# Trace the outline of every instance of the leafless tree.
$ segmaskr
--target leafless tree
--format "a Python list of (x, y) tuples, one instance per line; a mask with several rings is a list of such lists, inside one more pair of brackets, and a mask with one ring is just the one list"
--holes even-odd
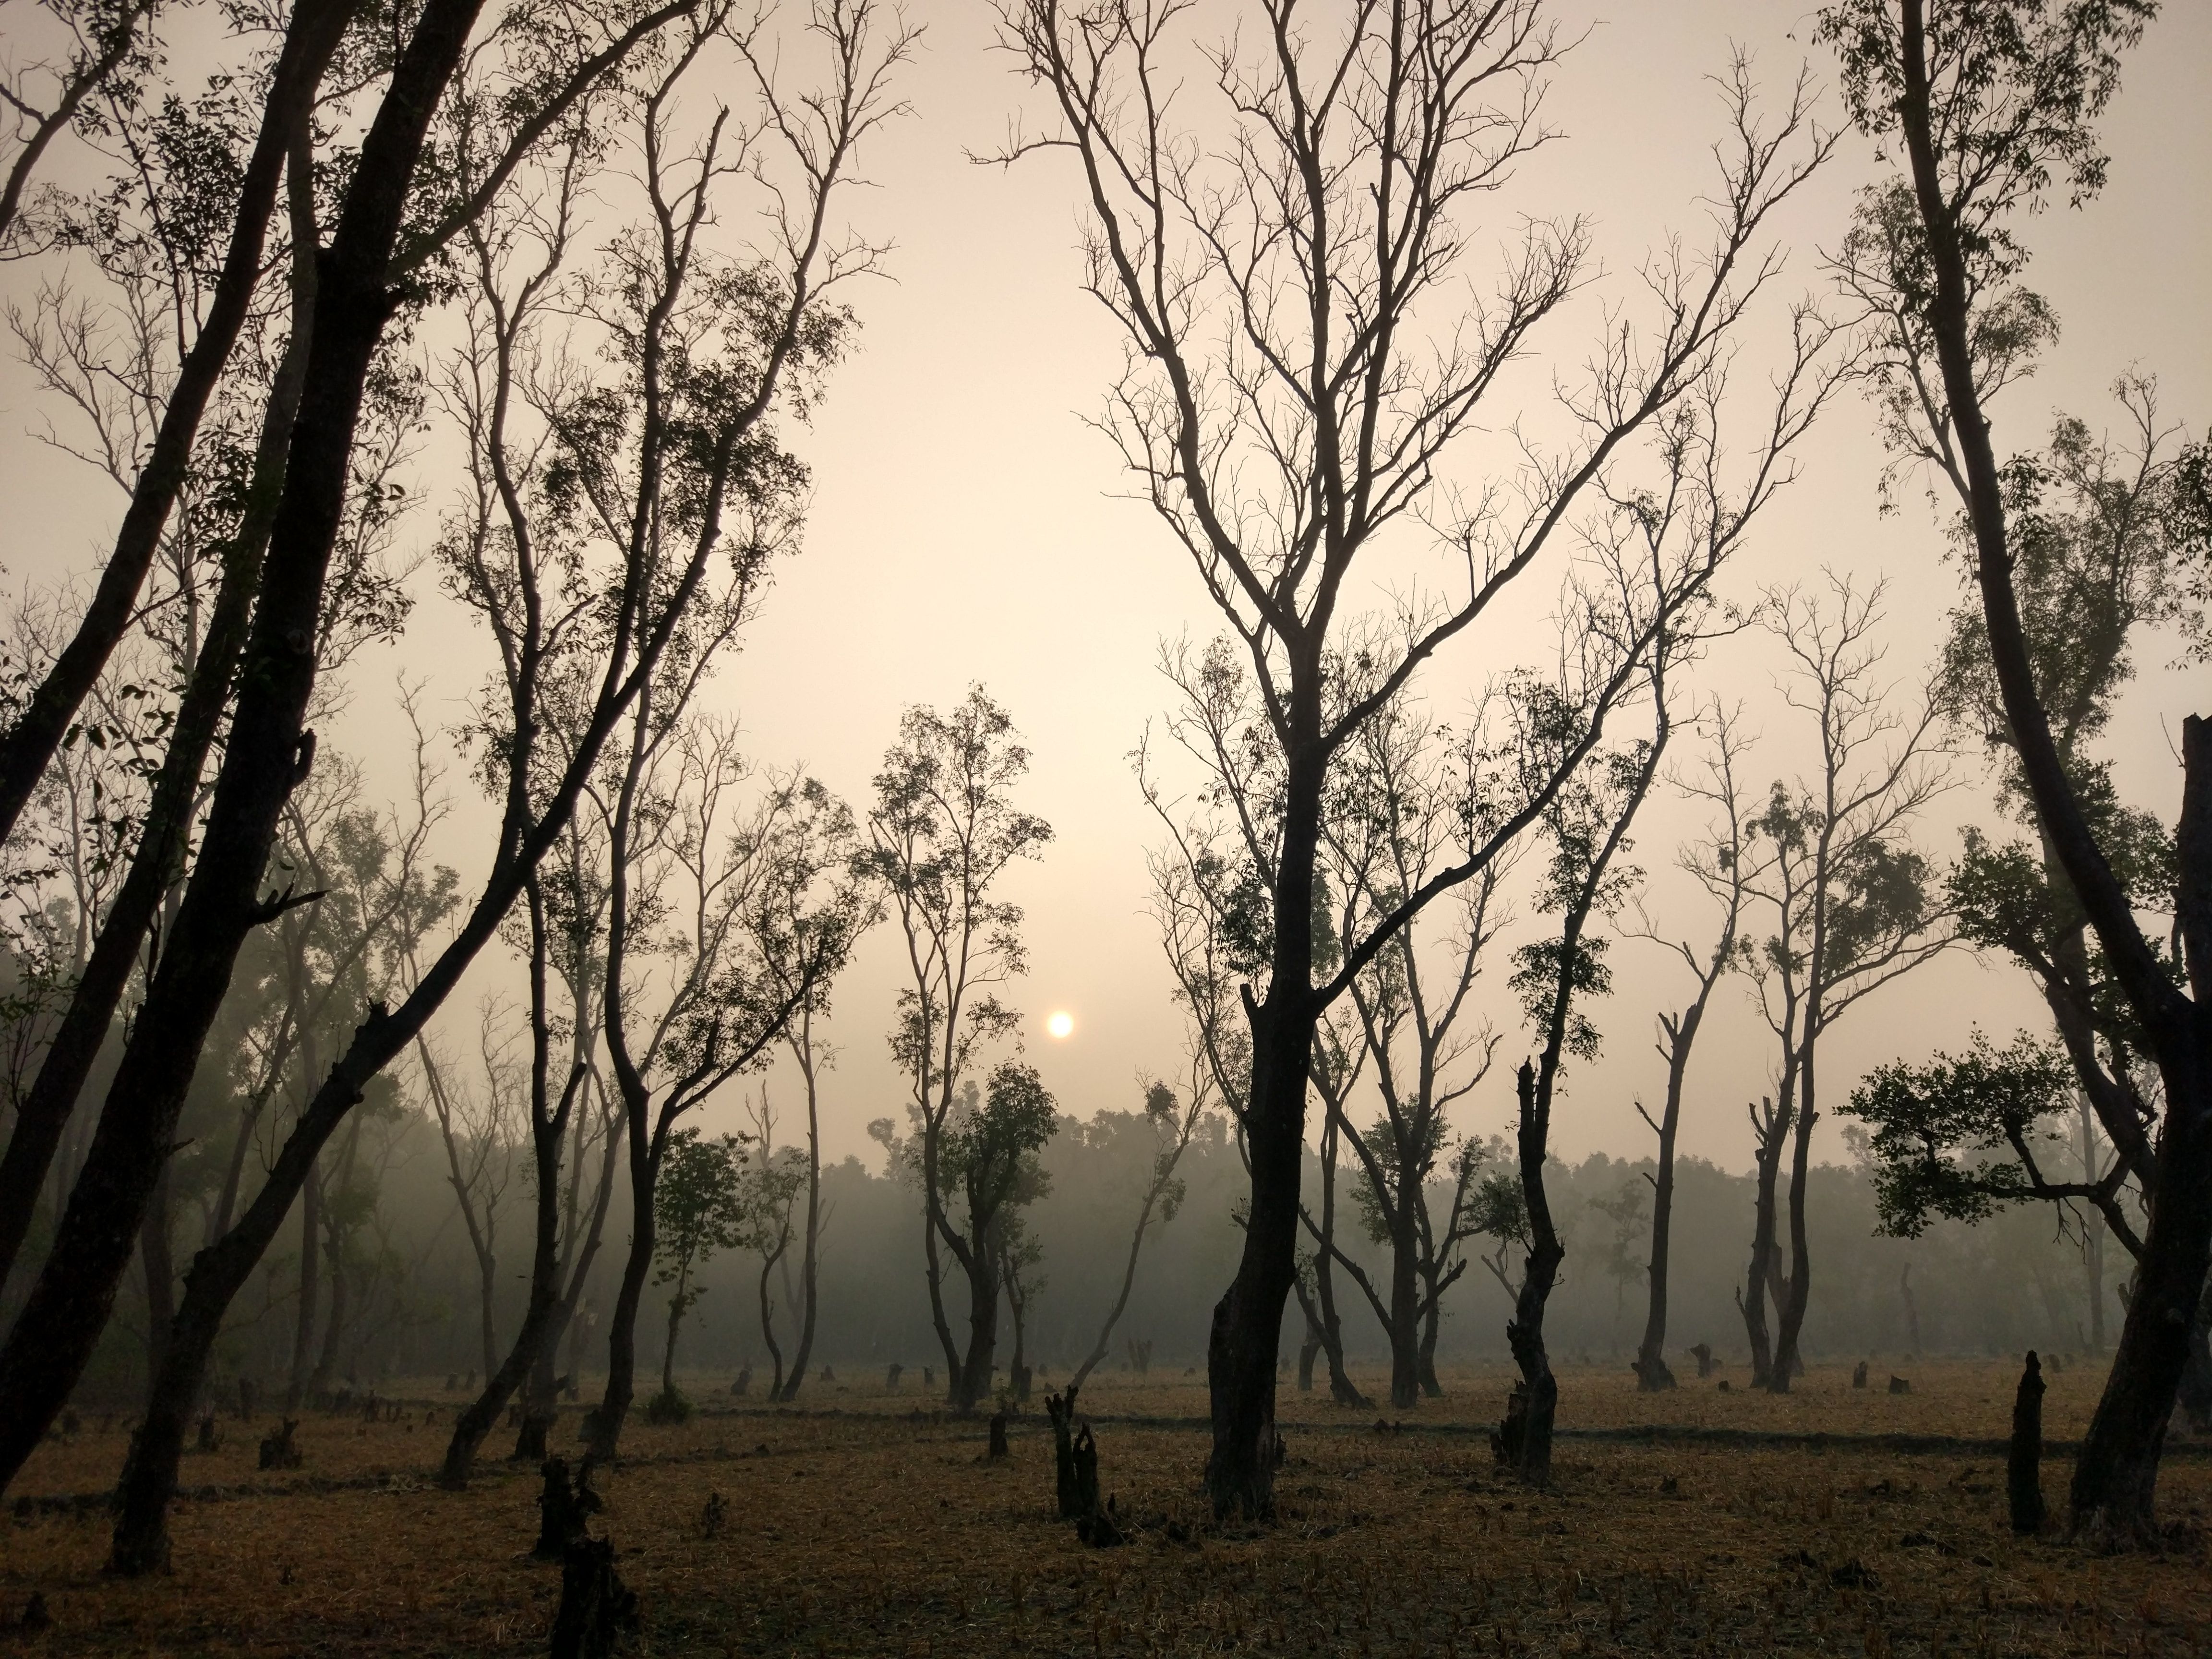
[[(1717, 815), (1702, 838), (1683, 846), (1677, 861), (1720, 908), (1719, 925), (1710, 948), (1659, 930), (1638, 904), (1638, 921), (1627, 933), (1657, 944), (1682, 959), (1692, 975), (1693, 992), (1680, 1010), (1657, 1017), (1662, 1040), (1656, 1047), (1667, 1064), (1666, 1091), (1661, 1116), (1655, 1121), (1639, 1100), (1636, 1107), (1657, 1139), (1648, 1273), (1648, 1316), (1635, 1366), (1641, 1391), (1664, 1391), (1675, 1385), (1665, 1358), (1675, 1151), (1690, 1060), (1713, 993), (1724, 975), (1741, 964), (1741, 926), (1754, 839), (1736, 783), (1736, 763), (1745, 745), (1735, 727), (1741, 716), (1715, 703), (1705, 716), (1711, 746), (1705, 777), (1677, 781), (1684, 794), (1709, 805)], [(1764, 1336), (1754, 1342), (1755, 1352), (1764, 1359)], [(1771, 1202), (1771, 1180), (1764, 1184)]]
[[(1456, 858), (1344, 951), (1335, 972), (1316, 979), (1313, 920), (1322, 809), (1336, 757), (1445, 642), (1466, 634), (1533, 568), (1632, 439), (1693, 393), (1778, 266), (1755, 250), (1771, 214), (1828, 152), (1802, 87), (1772, 132), (1760, 129), (1743, 70), (1728, 82), (1729, 135), (1710, 250), (1665, 255), (1646, 267), (1654, 325), (1609, 328), (1585, 385), (1561, 392), (1570, 437), (1546, 450), (1524, 433), (1522, 469), (1460, 502), (1437, 486), (1459, 438), (1498, 426), (1498, 377), (1589, 276), (1589, 228), (1581, 220), (1526, 222), (1489, 302), (1462, 303), (1475, 211), (1548, 134), (1536, 112), (1562, 46), (1539, 0), (1423, 6), (1380, 3), (1310, 19), (1297, 0), (1254, 0), (1255, 27), (1211, 52), (1187, 48), (1192, 8), (1176, 0), (1021, 0), (1001, 6), (1002, 38), (1053, 113), (1049, 129), (1010, 143), (1004, 157), (1064, 154), (1079, 174), (1091, 220), (1086, 284), (1124, 332), (1129, 356), (1103, 422), (1145, 497), (1188, 553), (1245, 669), (1268, 793), (1247, 798), (1234, 860), (1266, 921), (1265, 976), (1247, 995), (1255, 1065), (1244, 1126), (1254, 1170), (1243, 1261), (1210, 1337), (1214, 1442), (1206, 1479), (1220, 1511), (1270, 1510), (1273, 1387), (1282, 1311), (1295, 1275), (1305, 1103), (1316, 1020), (1430, 899), (1471, 878), (1528, 825), (1599, 739), (1606, 714), (1636, 681), (1643, 643), (1585, 688), (1583, 741), (1523, 797), (1486, 801)], [(1435, 596), (1408, 586), (1392, 617), (1360, 641), (1369, 666), (1345, 692), (1346, 584), (1355, 567), (1373, 580), (1377, 538), (1427, 522), (1439, 528), (1461, 583)], [(1215, 93), (1210, 129), (1185, 125), (1197, 81)], [(1681, 595), (1668, 593), (1645, 612), (1662, 629)]]
[(1771, 595), (1768, 613), (1790, 659), (1780, 690), (1784, 702), (1814, 722), (1818, 769), (1808, 782), (1773, 784), (1766, 806), (1751, 822), (1768, 851), (1752, 892), (1772, 918), (1773, 931), (1756, 942), (1750, 965), (1763, 1013), (1781, 1047), (1773, 1109), (1787, 1121), (1790, 1139), (1790, 1266), (1782, 1273), (1778, 1243), (1764, 1264), (1755, 1261), (1746, 1301), (1771, 1293), (1776, 1304), (1775, 1349), (1765, 1386), (1784, 1393), (1802, 1365), (1797, 1346), (1811, 1286), (1806, 1208), (1813, 1127), (1818, 1120), (1816, 1062), (1821, 1037), (1850, 1008), (1950, 947), (1953, 932), (1925, 859), (1910, 842), (1911, 828), (1932, 799), (1952, 785), (1941, 737), (1942, 702), (1934, 694), (1900, 706), (1897, 687), (1881, 677), (1886, 651), (1874, 639), (1881, 617), (1882, 584), (1860, 591), (1849, 577), (1828, 576), (1832, 607), (1819, 595), (1794, 591)]

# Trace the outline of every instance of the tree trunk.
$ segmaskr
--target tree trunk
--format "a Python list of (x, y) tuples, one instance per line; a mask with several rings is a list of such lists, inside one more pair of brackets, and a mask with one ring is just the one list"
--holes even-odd
[(320, 1207), (321, 1180), (312, 1166), (301, 1195), (300, 1208), (301, 1221), (298, 1304), (290, 1368), (283, 1411), (288, 1415), (298, 1413), (305, 1401), (313, 1365), (313, 1336), (317, 1322), (317, 1303), (320, 1280)]
[(684, 1312), (684, 1296), (688, 1278), (688, 1263), (678, 1277), (675, 1293), (672, 1297), (661, 1376), (661, 1397), (673, 1402), (677, 1394), (673, 1376), (673, 1364), (680, 1326)]
[[(308, 118), (319, 84), (353, 9), (349, 0), (317, 0), (295, 9), (272, 76), (255, 143), (237, 183), (236, 215), (205, 318), (182, 360), (112, 551), (76, 629), (0, 740), (0, 840), (10, 835), (79, 708), (132, 622), (141, 587), (161, 545), (162, 530), (189, 474), (197, 433), (251, 309), (261, 274), (264, 246), (288, 152)], [(125, 954), (134, 953), (152, 914), (148, 905)], [(0, 1236), (0, 1277), (14, 1253)]]
[(768, 1398), (772, 1401), (787, 1397), (785, 1391), (787, 1386), (794, 1394), (801, 1379), (796, 1366), (787, 1380), (785, 1374), (783, 1355), (774, 1332), (774, 1303), (769, 1285), (776, 1258), (764, 1257), (758, 1279), (759, 1316), (763, 1337), (772, 1360), (772, 1379)]
[(2040, 1531), (2045, 1519), (2045, 1504), (2039, 1481), (2042, 1397), (2045, 1389), (2037, 1353), (2029, 1351), (2016, 1392), (2008, 1462), (2008, 1492), (2010, 1523), (2014, 1533), (2031, 1536)]
[(1324, 1123), (1320, 1164), (1322, 1188), (1322, 1218), (1318, 1231), (1320, 1247), (1315, 1260), (1315, 1296), (1324, 1353), (1329, 1373), (1332, 1400), (1336, 1403), (1364, 1409), (1371, 1404), (1350, 1378), (1345, 1363), (1340, 1320), (1334, 1292), (1334, 1191), (1339, 1128), (1333, 1118)]
[(1755, 1164), (1754, 1233), (1746, 1286), (1736, 1294), (1751, 1349), (1752, 1388), (1765, 1389), (1771, 1376), (1772, 1358), (1766, 1316), (1766, 1300), (1776, 1247), (1776, 1191), (1779, 1164), (1789, 1120), (1786, 1105), (1778, 1111), (1770, 1102), (1761, 1101), (1762, 1118), (1757, 1110), (1752, 1115), (1756, 1135)]
[(302, 726), (315, 678), (315, 646), (330, 556), (338, 532), (363, 386), (398, 296), (385, 283), (425, 131), (465, 46), (482, 0), (429, 0), (394, 69), (389, 88), (365, 137), (332, 238), (322, 258), (308, 371), (228, 740), (192, 875), (119, 1065), (50, 1258), (0, 1353), (0, 1489), (10, 1482), (75, 1388), (107, 1321), (155, 1182), (169, 1156), (184, 1099), (247, 932), (270, 918), (258, 897), (281, 809), (311, 764), (314, 743)]
[(1814, 1088), (1814, 1052), (1820, 1012), (1818, 986), (1808, 994), (1805, 1037), (1796, 1079), (1797, 1089), (1789, 1211), (1791, 1262), (1785, 1296), (1778, 1301), (1779, 1316), (1768, 1387), (1776, 1394), (1788, 1394), (1793, 1377), (1803, 1370), (1798, 1343), (1809, 1298), (1809, 1244), (1806, 1209), (1809, 1176), (1810, 1136), (1817, 1118)]
[(1674, 1191), (1674, 1159), (1682, 1094), (1688, 1059), (1703, 1009), (1699, 1005), (1672, 1028), (1667, 1094), (1659, 1127), (1649, 1263), (1647, 1319), (1634, 1367), (1640, 1392), (1673, 1390), (1677, 1382), (1665, 1358), (1668, 1320), (1672, 1206)]
[(1565, 1255), (1548, 1206), (1543, 1180), (1543, 1163), (1547, 1154), (1547, 1127), (1539, 1101), (1535, 1066), (1524, 1060), (1516, 1078), (1521, 1121), (1518, 1137), (1520, 1173), (1528, 1217), (1530, 1244), (1513, 1319), (1508, 1323), (1508, 1340), (1525, 1389), (1525, 1409), (1515, 1462), (1516, 1471), (1529, 1485), (1547, 1485), (1558, 1389), (1543, 1339), (1544, 1312)]
[(601, 1401), (590, 1419), (592, 1452), (600, 1462), (611, 1461), (616, 1455), (620, 1434), (634, 1398), (636, 1322), (656, 1242), (653, 1218), (653, 1175), (641, 1144), (646, 1139), (635, 1120), (632, 1124), (633, 1235), (609, 1329), (607, 1378)]
[(1254, 1020), (1254, 1075), (1246, 1127), (1251, 1167), (1251, 1198), (1237, 1274), (1213, 1310), (1207, 1350), (1212, 1446), (1206, 1470), (1206, 1488), (1217, 1516), (1271, 1516), (1275, 1458), (1274, 1397), (1283, 1310), (1295, 1279), (1306, 1080), (1315, 1022), (1304, 989), (1310, 964), (1310, 921), (1312, 854), (1310, 844), (1305, 852), (1306, 876), (1295, 906), (1287, 895), (1278, 899), (1277, 913), (1302, 939), (1295, 979), (1285, 977), (1285, 951), (1279, 937), (1275, 985)]
[(148, 1305), (148, 1386), (161, 1370), (174, 1313), (174, 1264), (171, 1242), (172, 1230), (171, 1196), (173, 1183), (171, 1170), (165, 1168), (154, 1189), (141, 1233), (140, 1250)]
[(1442, 1398), (1443, 1394), (1435, 1367), (1435, 1353), (1440, 1333), (1442, 1286), (1436, 1284), (1432, 1276), (1423, 1319), (1423, 1329), (1417, 1358), (1419, 1382), (1424, 1393), (1431, 1399)]
[(969, 1342), (957, 1381), (952, 1402), (957, 1410), (969, 1411), (990, 1397), (994, 1359), (1000, 1290), (994, 1249), (986, 1228), (986, 1236), (973, 1242), (963, 1263), (969, 1291)]
[(2212, 1079), (2164, 1067), (2168, 1105), (2141, 1262), (2106, 1386), (2082, 1443), (2069, 1492), (2072, 1531), (2100, 1539), (2131, 1543), (2155, 1540), (2154, 1493), (2159, 1462), (2191, 1350), (2190, 1334), (2212, 1257)]
[[(788, 1402), (797, 1398), (810, 1362), (816, 1334), (818, 1304), (821, 1160), (817, 1080), (811, 1058), (804, 1066), (807, 1103), (808, 1176), (799, 1290), (799, 1328), (791, 1375), (775, 1397)], [(801, 1018), (811, 1024), (811, 1011), (802, 1011)]]
[(1413, 1409), (1421, 1399), (1419, 1252), (1409, 1203), (1402, 1190), (1398, 1195), (1392, 1243), (1389, 1338), (1392, 1353), (1391, 1404), (1396, 1409)]

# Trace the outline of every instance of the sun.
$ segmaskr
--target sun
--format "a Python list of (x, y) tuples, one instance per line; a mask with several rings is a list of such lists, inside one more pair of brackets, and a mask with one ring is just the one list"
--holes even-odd
[(1046, 1023), (1047, 1029), (1050, 1036), (1056, 1039), (1065, 1039), (1072, 1034), (1074, 1023), (1072, 1016), (1065, 1012), (1055, 1012), (1049, 1016)]

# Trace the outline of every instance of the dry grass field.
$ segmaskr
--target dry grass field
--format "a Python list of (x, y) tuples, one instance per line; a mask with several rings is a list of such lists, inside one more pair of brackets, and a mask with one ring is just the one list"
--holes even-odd
[[(2212, 1575), (2196, 1532), (2212, 1501), (2212, 1460), (2178, 1445), (2161, 1490), (2176, 1540), (2160, 1557), (2100, 1558), (2053, 1539), (2017, 1540), (2005, 1526), (2002, 1461), (1984, 1447), (2008, 1426), (2011, 1365), (1911, 1365), (1911, 1394), (1851, 1390), (1846, 1370), (1818, 1368), (1786, 1399), (1691, 1383), (1670, 1396), (1638, 1396), (1624, 1371), (1566, 1372), (1560, 1416), (1562, 1437), (1553, 1488), (1535, 1494), (1497, 1474), (1482, 1431), (1504, 1395), (1504, 1371), (1463, 1371), (1399, 1425), (1287, 1390), (1279, 1519), (1270, 1529), (1213, 1527), (1195, 1485), (1205, 1448), (1201, 1378), (1100, 1376), (1084, 1392), (1128, 1545), (1093, 1551), (1054, 1517), (1051, 1445), (1039, 1412), (1017, 1419), (1009, 1460), (986, 1460), (983, 1427), (854, 1383), (812, 1386), (802, 1407), (758, 1409), (699, 1390), (710, 1409), (683, 1427), (631, 1426), (622, 1465), (599, 1474), (605, 1533), (645, 1612), (639, 1655), (1329, 1655), (1808, 1654), (1995, 1656), (2212, 1653)], [(94, 1504), (46, 1504), (37, 1498), (98, 1492), (113, 1480), (125, 1427), (90, 1421), (33, 1461), (0, 1530), (0, 1621), (12, 1627), (33, 1590), (53, 1615), (44, 1632), (0, 1630), (0, 1654), (526, 1654), (543, 1652), (560, 1573), (526, 1559), (535, 1532), (536, 1473), (493, 1460), (468, 1494), (439, 1492), (428, 1480), (457, 1399), (428, 1389), (410, 1395), (398, 1424), (311, 1415), (299, 1430), (305, 1468), (280, 1477), (254, 1471), (254, 1431), (230, 1420), (222, 1449), (187, 1458), (172, 1575), (130, 1583), (101, 1577), (107, 1522)], [(2101, 1379), (2086, 1364), (2052, 1375), (2045, 1430), (2054, 1442), (2078, 1435)], [(2057, 1506), (2068, 1464), (2055, 1454), (2044, 1483)], [(718, 1492), (727, 1519), (710, 1532), (702, 1516)]]

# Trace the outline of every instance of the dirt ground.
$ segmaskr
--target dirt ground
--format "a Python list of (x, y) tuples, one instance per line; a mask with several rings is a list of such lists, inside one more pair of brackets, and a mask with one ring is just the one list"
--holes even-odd
[[(1497, 1473), (1481, 1427), (1497, 1416), (1509, 1379), (1501, 1369), (1447, 1375), (1448, 1397), (1407, 1413), (1341, 1408), (1285, 1389), (1280, 1411), (1290, 1449), (1272, 1528), (1215, 1528), (1196, 1487), (1206, 1447), (1201, 1377), (1099, 1376), (1083, 1392), (1127, 1546), (1094, 1551), (1054, 1518), (1051, 1445), (1040, 1409), (1015, 1419), (1010, 1459), (985, 1459), (983, 1426), (858, 1382), (810, 1383), (800, 1406), (764, 1409), (692, 1379), (705, 1411), (685, 1426), (628, 1428), (623, 1462), (596, 1477), (607, 1504), (593, 1529), (612, 1539), (646, 1622), (629, 1650), (641, 1655), (1136, 1656), (1252, 1653), (1370, 1656), (1592, 1654), (2098, 1655), (2212, 1653), (2212, 1569), (2197, 1533), (2212, 1501), (2212, 1457), (2177, 1444), (2160, 1487), (2177, 1541), (2163, 1556), (2098, 1557), (2051, 1538), (2017, 1540), (2005, 1526), (2002, 1461), (1985, 1448), (2008, 1428), (2012, 1365), (1900, 1364), (1912, 1391), (1852, 1390), (1847, 1368), (1817, 1368), (1784, 1399), (1696, 1383), (1650, 1397), (1612, 1367), (1565, 1372), (1554, 1486), (1535, 1494)], [(428, 1480), (459, 1399), (428, 1384), (397, 1387), (401, 1422), (309, 1415), (299, 1429), (302, 1470), (265, 1476), (254, 1468), (258, 1426), (225, 1420), (221, 1449), (187, 1457), (171, 1575), (129, 1583), (101, 1577), (108, 1522), (94, 1496), (112, 1483), (127, 1425), (91, 1420), (40, 1450), (0, 1520), (0, 1654), (525, 1654), (544, 1652), (560, 1571), (526, 1559), (536, 1529), (536, 1473), (492, 1458), (468, 1494), (440, 1492)], [(2079, 1435), (2102, 1378), (2082, 1364), (2051, 1374), (2045, 1433), (2057, 1443)], [(36, 1635), (13, 1627), (34, 1590), (53, 1621)], [(2069, 1459), (2055, 1452), (2045, 1468), (2045, 1494), (2061, 1509)], [(573, 1446), (574, 1407), (555, 1443)]]

